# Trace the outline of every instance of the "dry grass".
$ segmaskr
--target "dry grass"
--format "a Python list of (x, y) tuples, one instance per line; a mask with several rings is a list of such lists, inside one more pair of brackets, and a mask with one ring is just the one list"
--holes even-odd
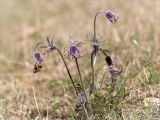
[[(42, 73), (34, 74), (32, 73), (34, 62), (33, 56), (35, 44), (39, 41), (45, 40), (48, 35), (52, 35), (56, 43), (63, 47), (64, 47), (68, 40), (69, 36), (74, 36), (83, 41), (84, 41), (86, 35), (93, 33), (93, 18), (96, 11), (110, 9), (117, 12), (120, 16), (120, 19), (118, 23), (114, 25), (111, 24), (102, 17), (99, 18), (98, 25), (98, 32), (102, 34), (104, 39), (111, 42), (103, 47), (105, 47), (112, 51), (113, 58), (115, 59), (117, 65), (121, 65), (124, 69), (124, 76), (128, 76), (130, 77), (127, 82), (127, 88), (130, 94), (128, 99), (136, 99), (135, 104), (126, 104), (124, 111), (124, 116), (130, 116), (131, 110), (134, 114), (138, 112), (143, 113), (155, 114), (156, 117), (160, 119), (160, 116), (156, 116), (160, 112), (159, 109), (148, 109), (145, 111), (142, 109), (143, 101), (146, 97), (155, 96), (160, 99), (160, 84), (150, 85), (144, 82), (144, 86), (142, 86), (143, 81), (148, 81), (150, 67), (159, 76), (160, 64), (159, 50), (160, 38), (159, 39), (160, 33), (160, 13), (159, 0), (125, 0), (121, 1), (117, 0), (103, 0), (99, 1), (97, 0), (91, 1), (81, 0), (77, 1), (69, 0), (65, 1), (53, 0), (40, 1), (28, 0), (24, 1), (18, 0), (0, 0), (0, 81), (0, 120), (2, 115), (5, 119), (9, 118), (18, 120), (27, 119), (31, 119), (31, 117), (39, 116), (49, 118), (50, 115), (59, 115), (66, 114), (68, 110), (74, 109), (73, 100), (73, 94), (71, 91), (71, 85), (68, 79), (67, 74), (62, 63), (59, 62), (60, 58), (56, 54), (48, 56), (46, 62), (45, 69)], [(99, 74), (103, 73), (102, 67), (103, 63), (99, 63), (98, 69)], [(83, 69), (83, 74), (88, 77), (89, 69)], [(74, 70), (74, 64), (68, 61), (70, 67), (75, 75)], [(85, 63), (81, 62), (80, 64), (84, 67), (90, 65), (89, 61)], [(148, 67), (143, 68), (146, 63), (150, 63), (152, 64)], [(89, 48), (87, 48), (86, 57), (90, 54)], [(131, 75), (139, 71), (139, 68), (141, 71), (133, 76)], [(88, 58), (80, 58), (85, 60)], [(124, 118), (125, 119), (132, 119), (130, 118)]]

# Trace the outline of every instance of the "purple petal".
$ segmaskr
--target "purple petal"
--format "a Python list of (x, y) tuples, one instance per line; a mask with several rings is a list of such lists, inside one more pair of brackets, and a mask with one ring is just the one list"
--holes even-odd
[(117, 22), (117, 21), (119, 18), (119, 16), (114, 13), (110, 10), (109, 9), (106, 13), (106, 16), (111, 23), (113, 23)]
[(70, 53), (68, 54), (74, 57), (78, 57), (82, 56), (82, 55), (78, 48), (76, 47), (78, 46), (72, 45), (74, 46), (70, 46), (68, 53)]
[(38, 65), (42, 63), (43, 60), (42, 57), (41, 53), (37, 52), (35, 54), (35, 60), (37, 65), (38, 63)]

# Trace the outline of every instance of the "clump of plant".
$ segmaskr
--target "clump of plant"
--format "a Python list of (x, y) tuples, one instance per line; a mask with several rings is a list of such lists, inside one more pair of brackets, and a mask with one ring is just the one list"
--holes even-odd
[[(90, 85), (88, 86), (87, 87), (84, 83), (85, 79), (82, 76), (81, 67), (79, 64), (79, 57), (83, 57), (85, 56), (79, 48), (79, 47), (83, 47), (83, 43), (75, 41), (71, 36), (69, 40), (69, 44), (65, 49), (65, 51), (67, 51), (69, 59), (73, 59), (75, 63), (75, 69), (77, 69), (77, 72), (79, 76), (79, 80), (73, 79), (73, 77), (66, 61), (66, 59), (63, 54), (59, 47), (54, 43), (52, 38), (51, 37), (47, 37), (47, 44), (42, 42), (37, 43), (36, 48), (35, 56), (35, 60), (34, 73), (41, 71), (43, 64), (43, 56), (48, 53), (55, 52), (57, 52), (61, 58), (63, 62), (74, 89), (74, 92), (77, 99), (77, 104), (75, 107), (74, 115), (69, 117), (73, 117), (77, 119), (93, 119), (97, 118), (101, 119), (105, 119), (105, 116), (108, 116), (112, 111), (116, 112), (118, 116), (121, 116), (121, 110), (119, 106), (121, 105), (121, 100), (125, 98), (126, 94), (124, 87), (124, 81), (126, 80), (120, 79), (122, 80), (118, 80), (121, 73), (122, 73), (122, 69), (118, 70), (114, 65), (113, 61), (110, 55), (110, 51), (107, 50), (101, 47), (101, 44), (104, 44), (105, 41), (102, 41), (97, 38), (96, 25), (97, 18), (100, 14), (101, 15), (105, 16), (111, 23), (116, 23), (119, 18), (119, 16), (108, 9), (107, 11), (100, 11), (95, 14), (93, 27), (93, 37), (91, 41), (92, 50), (90, 59), (91, 65), (91, 76)], [(96, 77), (96, 64), (97, 54), (101, 54), (105, 57), (103, 59), (106, 63), (107, 68), (102, 76), (102, 79), (99, 84)], [(37, 48), (43, 49), (44, 51), (43, 52), (39, 52)], [(109, 83), (106, 81), (110, 81)]]

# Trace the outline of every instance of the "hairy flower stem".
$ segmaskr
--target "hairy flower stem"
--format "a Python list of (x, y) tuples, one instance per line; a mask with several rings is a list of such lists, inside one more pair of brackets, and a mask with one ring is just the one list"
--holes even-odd
[[(93, 88), (94, 90), (96, 78), (95, 77), (95, 69), (96, 57), (99, 47), (99, 45), (93, 45), (93, 50), (91, 54), (91, 62), (92, 76), (92, 84), (91, 85)], [(97, 42), (96, 33), (96, 21), (99, 14), (103, 12), (100, 11), (96, 13), (94, 19), (94, 33), (93, 42), (96, 43)]]
[(93, 37), (94, 41), (96, 41), (96, 24), (97, 16), (101, 13), (103, 12), (100, 11), (96, 13), (94, 19), (94, 39)]
[(74, 57), (76, 62), (77, 69), (79, 74), (81, 86), (85, 96), (87, 102), (88, 104), (88, 100), (87, 96), (83, 82), (80, 70), (78, 60), (76, 57)]
[(96, 57), (97, 51), (96, 53), (94, 49), (93, 52), (91, 54), (91, 62), (92, 76), (92, 85), (91, 83), (92, 87), (96, 87), (94, 86), (95, 82), (95, 67)]
[(66, 69), (71, 81), (74, 88), (77, 96), (78, 96), (78, 92), (77, 91), (76, 86), (70, 73), (69, 69), (65, 60), (60, 50), (58, 48), (57, 50), (61, 57), (63, 61), (66, 68)]

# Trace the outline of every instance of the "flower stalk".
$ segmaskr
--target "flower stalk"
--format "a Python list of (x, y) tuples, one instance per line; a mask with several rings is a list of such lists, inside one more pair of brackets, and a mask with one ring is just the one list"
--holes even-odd
[(87, 102), (88, 104), (88, 100), (87, 95), (85, 89), (85, 87), (83, 83), (82, 76), (80, 70), (78, 61), (77, 57), (74, 57), (76, 64), (78, 72), (80, 79), (81, 86), (85, 96)]
[(89, 119), (88, 111), (87, 110), (84, 104), (83, 103), (82, 107), (85, 113), (86, 117), (87, 120)]
[(62, 59), (62, 61), (63, 61), (68, 74), (74, 88), (76, 93), (77, 96), (78, 94), (75, 83), (74, 82), (68, 67), (66, 62), (60, 50), (58, 48), (57, 50)]
[[(91, 54), (91, 62), (92, 76), (91, 90), (91, 94), (92, 93), (95, 87), (96, 76), (95, 75), (95, 68), (96, 60), (96, 56), (98, 52), (99, 46), (98, 44), (94, 44), (93, 46), (93, 50)], [(93, 42), (96, 43), (98, 42), (96, 36), (96, 21), (99, 14), (103, 12), (100, 11), (96, 13), (94, 19), (94, 33)]]
[(93, 46), (93, 50), (91, 54), (91, 62), (92, 76), (91, 90), (91, 94), (92, 93), (95, 87), (96, 75), (95, 71), (96, 57), (99, 50), (100, 50), (99, 45), (100, 42), (97, 40), (96, 35), (96, 23), (98, 15), (103, 14), (105, 14), (106, 18), (112, 23), (116, 23), (119, 18), (119, 16), (111, 11), (109, 10), (105, 11), (107, 12), (103, 11), (99, 11), (95, 14), (93, 26), (94, 26), (94, 31), (93, 35), (94, 33), (93, 40), (93, 44), (94, 42)]
[(96, 21), (99, 14), (103, 12), (100, 11), (96, 13), (94, 19), (94, 36), (93, 40), (96, 41)]
[(78, 99), (79, 103), (83, 109), (86, 116), (86, 119), (88, 120), (89, 117), (88, 112), (85, 105), (85, 98), (83, 92), (79, 92), (78, 95)]

